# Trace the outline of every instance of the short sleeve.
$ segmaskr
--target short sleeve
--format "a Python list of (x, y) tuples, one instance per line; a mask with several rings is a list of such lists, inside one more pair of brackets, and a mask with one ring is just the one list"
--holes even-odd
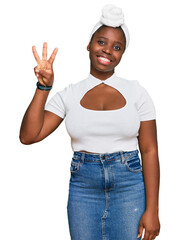
[(45, 110), (52, 112), (62, 118), (65, 118), (66, 114), (66, 105), (68, 97), (69, 87), (70, 86), (66, 86), (63, 90), (56, 93), (48, 102), (45, 106)]
[(141, 121), (146, 121), (156, 119), (156, 111), (154, 103), (151, 97), (146, 89), (137, 81), (136, 81), (138, 86), (138, 90), (139, 94), (137, 102), (137, 108), (140, 120)]

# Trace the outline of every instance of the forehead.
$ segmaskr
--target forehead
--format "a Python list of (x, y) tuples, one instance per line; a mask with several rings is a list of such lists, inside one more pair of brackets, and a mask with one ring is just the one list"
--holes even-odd
[(109, 39), (110, 40), (115, 41), (119, 41), (124, 42), (124, 40), (125, 40), (123, 31), (119, 28), (118, 27), (116, 28), (105, 26), (102, 27), (98, 30), (96, 32), (94, 36), (94, 38), (100, 37), (101, 36)]

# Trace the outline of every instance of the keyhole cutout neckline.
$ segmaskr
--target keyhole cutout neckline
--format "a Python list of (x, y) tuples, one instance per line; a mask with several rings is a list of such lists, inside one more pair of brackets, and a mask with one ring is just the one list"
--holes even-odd
[[(126, 98), (123, 95), (117, 88), (112, 85), (111, 86), (111, 82), (113, 83), (117, 83), (115, 82), (119, 80), (114, 72), (110, 77), (104, 80), (99, 79), (95, 77), (91, 74), (89, 74), (88, 81), (88, 86), (90, 86), (90, 87), (82, 97), (79, 102), (80, 107), (84, 110), (86, 111), (97, 112), (115, 112), (124, 110), (127, 106), (128, 102)], [(81, 102), (82, 100), (88, 92), (92, 90), (100, 85), (103, 84), (105, 84), (111, 88), (114, 88), (120, 94), (122, 99), (126, 102), (125, 103), (122, 107), (113, 109), (102, 110), (96, 109), (98, 110), (94, 109), (87, 108), (81, 105)], [(92, 88), (91, 86), (92, 84)]]

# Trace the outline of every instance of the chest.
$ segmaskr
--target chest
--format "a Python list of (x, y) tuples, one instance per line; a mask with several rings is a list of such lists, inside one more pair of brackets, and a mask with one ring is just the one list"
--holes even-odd
[(136, 100), (134, 90), (131, 88), (126, 86), (124, 82), (117, 83), (113, 82), (102, 83), (94, 82), (85, 82), (84, 84), (73, 89), (70, 96), (71, 100), (66, 106), (66, 117), (65, 122), (67, 131), (74, 141), (81, 136), (85, 141), (87, 136), (100, 137), (106, 137), (113, 136), (118, 139), (121, 137), (123, 138), (127, 136), (130, 140), (133, 136), (136, 136), (140, 125), (139, 117), (136, 106)]
[(99, 84), (99, 85), (92, 88), (85, 93), (82, 97), (80, 101), (80, 103), (82, 107), (90, 110), (97, 110), (101, 111), (102, 110), (114, 110), (123, 108), (126, 104), (126, 100), (122, 93), (113, 87), (105, 84), (103, 83)]

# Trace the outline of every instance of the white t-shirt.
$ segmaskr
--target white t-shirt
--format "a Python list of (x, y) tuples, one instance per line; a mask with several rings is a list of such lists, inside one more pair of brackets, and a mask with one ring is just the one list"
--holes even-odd
[[(68, 133), (71, 138), (71, 146), (73, 151), (85, 151), (97, 153), (111, 153), (119, 151), (132, 151), (137, 149), (138, 143), (137, 137), (140, 126), (140, 122), (155, 119), (156, 117), (155, 107), (152, 99), (145, 88), (141, 86), (137, 80), (129, 80), (119, 77), (118, 78), (115, 73), (110, 77), (103, 81), (89, 74), (88, 78), (73, 84), (72, 83), (67, 86), (61, 91), (57, 92), (45, 105), (45, 109), (54, 113), (62, 118), (65, 118), (65, 125)], [(87, 91), (102, 83), (102, 82), (116, 89), (122, 94), (126, 101), (126, 105), (120, 109), (110, 110), (94, 110), (83, 107), (80, 103), (81, 100)]]

